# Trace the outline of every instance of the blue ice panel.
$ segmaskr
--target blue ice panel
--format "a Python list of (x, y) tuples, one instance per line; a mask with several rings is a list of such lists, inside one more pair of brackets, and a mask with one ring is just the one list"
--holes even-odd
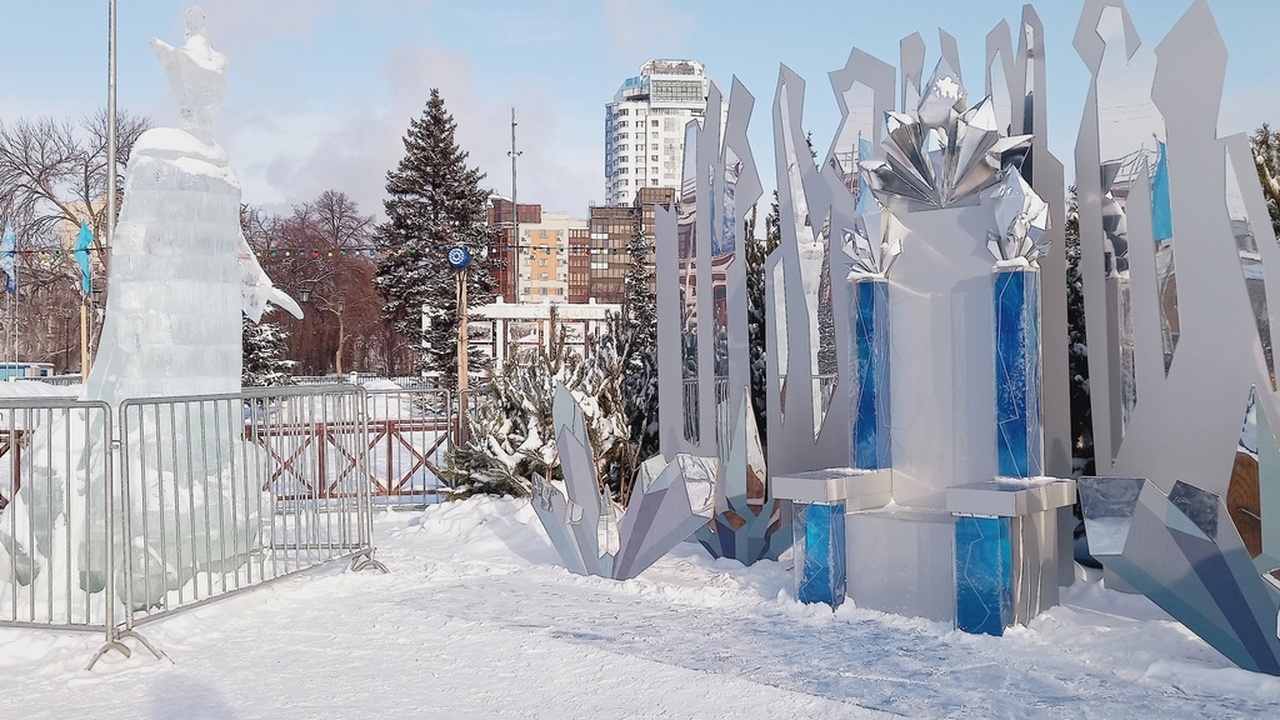
[(874, 469), (891, 467), (890, 440), (890, 365), (888, 361), (889, 339), (888, 296), (888, 281), (883, 279), (868, 279), (854, 283), (853, 336), (856, 381), (851, 385), (853, 419), (851, 431), (852, 467)]
[(1008, 477), (1033, 477), (1042, 475), (1042, 419), (1040, 403), (1041, 383), (1038, 290), (1038, 273), (1034, 270), (997, 271), (994, 278), (995, 344), (995, 372), (998, 474)]
[(977, 634), (981, 633), (999, 636), (1013, 621), (1013, 572), (1010, 519), (960, 516), (955, 518), (955, 545), (956, 625), (963, 631)]
[(794, 514), (793, 528), (795, 552), (795, 568), (798, 600), (805, 603), (826, 603), (834, 609), (842, 603), (846, 594), (845, 508), (843, 503), (829, 504), (806, 504), (793, 502)]

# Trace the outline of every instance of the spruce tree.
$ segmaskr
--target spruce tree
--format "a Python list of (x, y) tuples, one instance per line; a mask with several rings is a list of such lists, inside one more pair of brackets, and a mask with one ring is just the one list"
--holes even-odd
[(608, 332), (614, 343), (615, 352), (622, 366), (622, 384), (624, 388), (624, 412), (630, 423), (630, 436), (634, 444), (637, 462), (657, 453), (658, 448), (656, 343), (657, 337), (657, 323), (656, 294), (654, 290), (655, 268), (650, 259), (653, 255), (653, 238), (644, 235), (643, 212), (637, 212), (628, 246), (629, 262), (624, 278), (624, 300), (619, 317), (609, 319)]
[(419, 354), (420, 370), (439, 373), (448, 385), (456, 380), (457, 338), (457, 316), (456, 271), (449, 266), (446, 256), (449, 249), (458, 245), (470, 251), (472, 260), (468, 275), (468, 307), (492, 302), (494, 284), (486, 251), (496, 239), (496, 230), (486, 223), (488, 191), (479, 186), (485, 174), (466, 165), (468, 155), (455, 141), (455, 121), (446, 110), (438, 90), (433, 88), (422, 116), (411, 121), (404, 139), (405, 152), (396, 169), (388, 171), (386, 189), (390, 198), (383, 202), (387, 220), (375, 229), (375, 243), (381, 255), (373, 282), (383, 297), (383, 319), (412, 341)]
[(1274, 230), (1280, 236), (1280, 135), (1271, 131), (1268, 124), (1264, 123), (1260, 129), (1250, 138), (1260, 183)]
[(768, 404), (766, 375), (767, 365), (766, 338), (766, 321), (765, 262), (769, 254), (779, 246), (781, 240), (779, 212), (775, 190), (773, 203), (765, 222), (765, 237), (763, 242), (756, 237), (757, 212), (754, 206), (748, 219), (746, 234), (747, 242), (746, 264), (745, 268), (748, 309), (748, 340), (751, 351), (751, 399), (762, 446), (767, 453), (767, 408)]
[[(1074, 185), (1069, 188), (1064, 233), (1065, 244), (1068, 315), (1068, 354), (1070, 381), (1070, 406), (1073, 443), (1073, 456), (1084, 465), (1093, 459), (1091, 403), (1089, 392), (1089, 377), (1087, 343), (1082, 278), (1079, 266), (1081, 255), (1077, 190)], [(1091, 468), (1086, 468), (1086, 472), (1092, 472)]]
[(264, 320), (256, 324), (246, 317), (242, 317), (242, 386), (273, 386), (293, 384), (292, 371), (295, 362), (284, 358), (287, 337), (287, 333), (281, 325)]

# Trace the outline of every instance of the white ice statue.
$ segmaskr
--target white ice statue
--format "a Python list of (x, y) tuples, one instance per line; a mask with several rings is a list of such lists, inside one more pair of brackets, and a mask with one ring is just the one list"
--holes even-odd
[[(99, 351), (85, 388), (85, 399), (108, 402), (114, 412), (126, 398), (234, 393), (240, 391), (242, 310), (257, 321), (269, 301), (301, 317), (297, 303), (272, 286), (245, 242), (241, 228), (241, 188), (223, 150), (212, 139), (212, 123), (224, 96), (226, 59), (208, 44), (203, 13), (194, 7), (186, 13), (186, 40), (182, 47), (151, 41), (181, 102), (181, 127), (149, 129), (134, 144), (125, 177), (124, 199), (108, 262), (109, 292)], [(246, 563), (261, 546), (259, 509), (270, 506), (250, 468), (260, 467), (258, 446), (245, 442), (241, 405), (233, 399), (220, 404), (162, 405), (146, 413), (125, 412), (122, 430), (142, 451), (122, 457), (129, 485), (132, 531), (114, 548), (119, 589), (121, 559), (133, 566), (130, 602), (150, 607), (198, 573), (227, 573)], [(13, 577), (21, 586), (43, 571), (47, 577), (79, 577), (82, 589), (96, 593), (106, 584), (104, 508), (86, 506), (87, 498), (103, 498), (103, 465), (95, 460), (96, 471), (70, 473), (59, 467), (34, 467), (9, 511), (16, 522), (0, 528), (0, 588)], [(84, 425), (61, 437), (56, 429), (32, 437), (32, 458), (104, 458), (101, 420), (86, 434)], [(65, 527), (73, 549), (59, 558), (41, 542), (59, 527)]]
[(134, 144), (125, 180), (124, 201), (114, 239), (109, 266), (109, 294), (99, 353), (88, 380), (85, 396), (114, 404), (131, 397), (237, 392), (241, 384), (241, 309), (257, 320), (268, 302), (274, 302), (301, 318), (301, 310), (287, 295), (272, 287), (243, 238), (240, 221), (241, 189), (223, 149), (212, 140), (212, 124), (224, 97), (226, 58), (209, 44), (203, 11), (193, 7), (186, 12), (186, 41), (180, 48), (152, 39), (151, 46), (164, 68), (181, 105), (179, 128), (152, 128)]

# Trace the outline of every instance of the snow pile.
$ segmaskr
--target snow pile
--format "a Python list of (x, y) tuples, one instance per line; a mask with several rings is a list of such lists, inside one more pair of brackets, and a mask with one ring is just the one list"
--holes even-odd
[(1045, 717), (1264, 717), (1280, 712), (1280, 679), (1240, 671), (1142, 597), (1113, 593), (1086, 576), (1065, 592), (1065, 603), (1001, 638), (968, 635), (941, 624), (842, 606), (838, 611), (795, 603), (784, 563), (762, 562), (748, 569), (731, 560), (709, 560), (698, 546), (688, 542), (637, 578), (622, 582), (570, 575), (561, 565), (527, 501), (481, 498), (432, 507), (420, 514), (381, 514), (375, 523), (380, 555), (391, 574), (350, 573), (338, 568), (286, 581), (141, 628), (172, 657), (174, 665), (136, 653), (130, 661), (109, 655), (91, 675), (79, 670), (100, 638), (0, 628), (0, 689), (7, 717), (91, 717), (107, 706), (129, 715), (292, 719), (320, 717)]

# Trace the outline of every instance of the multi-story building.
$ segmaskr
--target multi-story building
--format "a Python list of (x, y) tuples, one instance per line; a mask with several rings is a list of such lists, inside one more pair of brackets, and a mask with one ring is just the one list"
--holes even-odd
[(645, 260), (651, 267), (655, 263), (654, 242), (656, 235), (656, 205), (669, 206), (676, 192), (673, 188), (649, 187), (640, 189), (629, 205), (598, 206), (591, 208), (590, 235), (589, 296), (599, 303), (624, 303), (626, 271), (630, 263), (630, 240), (637, 229), (643, 234), (648, 251)]
[(537, 204), (519, 204), (517, 208), (510, 199), (497, 195), (492, 195), (489, 202), (487, 223), (499, 229), (494, 248), (490, 248), (490, 257), (497, 258), (500, 262), (495, 265), (492, 272), (495, 283), (494, 293), (515, 303), (517, 292), (517, 274), (519, 266), (519, 244), (513, 234), (516, 225), (535, 224), (540, 223), (542, 215), (541, 206)]
[[(509, 303), (577, 302), (571, 289), (571, 275), (574, 271), (575, 258), (579, 266), (580, 284), (586, 285), (588, 256), (587, 246), (588, 221), (571, 217), (566, 213), (544, 212), (539, 204), (518, 204), (518, 223), (514, 223), (512, 202), (505, 198), (493, 195), (490, 200), (488, 223), (500, 228), (498, 247), (490, 250), (506, 261), (495, 273), (496, 287), (494, 293)], [(588, 294), (582, 291), (583, 301)]]
[(540, 223), (520, 224), (520, 237), (518, 257), (519, 296), (518, 302), (535, 303), (559, 303), (570, 302), (570, 279), (572, 250), (571, 235), (583, 235), (588, 229), (588, 221), (572, 218), (566, 213), (543, 212)]
[(704, 117), (709, 86), (702, 64), (691, 60), (651, 60), (643, 65), (638, 76), (627, 78), (611, 102), (606, 104), (605, 129), (605, 197), (607, 206), (630, 206), (640, 189), (655, 187), (678, 188), (681, 180), (685, 128), (688, 120)]

